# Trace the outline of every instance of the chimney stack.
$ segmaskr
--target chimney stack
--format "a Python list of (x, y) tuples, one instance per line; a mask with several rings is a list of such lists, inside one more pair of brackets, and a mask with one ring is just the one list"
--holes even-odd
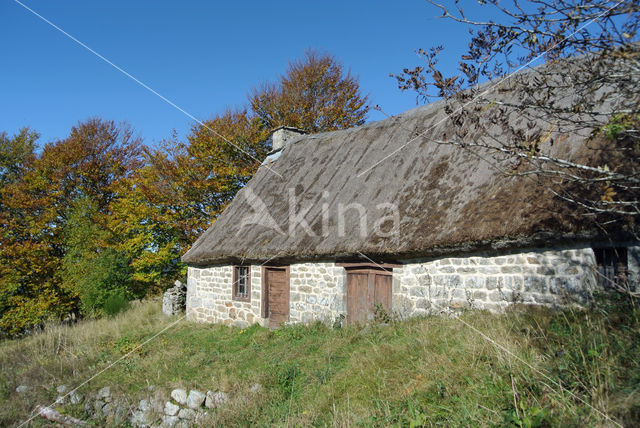
[(272, 148), (271, 152), (276, 152), (282, 150), (285, 145), (290, 141), (296, 139), (301, 135), (307, 134), (306, 132), (300, 129), (292, 127), (284, 126), (280, 126), (271, 131), (271, 136)]

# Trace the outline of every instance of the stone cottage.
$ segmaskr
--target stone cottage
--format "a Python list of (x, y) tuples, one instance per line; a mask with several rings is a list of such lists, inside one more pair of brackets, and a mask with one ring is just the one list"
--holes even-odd
[[(465, 307), (500, 311), (513, 304), (560, 305), (585, 302), (598, 287), (636, 283), (640, 260), (637, 227), (627, 222), (605, 233), (542, 184), (504, 171), (516, 168), (512, 159), (485, 156), (445, 142), (457, 131), (444, 114), (445, 101), (439, 101), (391, 118), (346, 130), (308, 135), (294, 128), (280, 127), (272, 133), (272, 151), (252, 178), (219, 217), (182, 258), (188, 266), (187, 295), (187, 318), (192, 321), (213, 322), (244, 326), (254, 323), (273, 325), (314, 320), (364, 322), (380, 310), (403, 318)], [(591, 130), (571, 129), (555, 123), (539, 146), (539, 152), (587, 163)], [(516, 98), (506, 82), (490, 92), (483, 102), (507, 101)], [(538, 117), (525, 119), (528, 128), (550, 126)]]

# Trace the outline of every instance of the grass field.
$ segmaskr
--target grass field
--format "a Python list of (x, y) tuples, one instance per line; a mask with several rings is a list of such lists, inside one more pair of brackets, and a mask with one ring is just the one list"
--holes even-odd
[[(514, 311), (501, 316), (472, 311), (456, 319), (435, 316), (362, 328), (353, 327), (336, 329), (320, 324), (292, 326), (274, 331), (255, 326), (242, 330), (216, 325), (191, 324), (183, 320), (80, 389), (86, 395), (108, 385), (115, 395), (125, 396), (134, 407), (152, 385), (167, 397), (172, 388), (227, 391), (232, 399), (228, 405), (213, 414), (213, 421), (220, 426), (390, 426), (510, 425), (515, 426), (588, 426), (635, 425), (640, 419), (640, 324), (638, 311), (628, 299), (605, 300), (589, 310), (556, 312), (542, 308)], [(72, 326), (52, 326), (33, 336), (0, 343), (0, 426), (14, 426), (25, 420), (36, 405), (54, 402), (58, 385), (76, 386), (177, 319), (162, 316), (158, 300), (136, 304), (116, 317), (81, 322)], [(80, 405), (62, 409), (79, 418), (86, 417)], [(30, 390), (21, 394), (14, 392), (17, 385), (27, 385)], [(262, 386), (259, 392), (249, 390), (256, 382)]]

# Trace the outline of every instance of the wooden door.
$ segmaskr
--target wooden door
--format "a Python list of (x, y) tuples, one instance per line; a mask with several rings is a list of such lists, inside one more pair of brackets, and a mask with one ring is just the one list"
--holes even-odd
[(391, 315), (392, 287), (392, 279), (391, 272), (382, 270), (366, 269), (352, 269), (347, 271), (347, 323), (359, 323), (363, 324), (373, 319), (375, 304), (380, 303), (387, 313)]
[(287, 267), (265, 267), (263, 276), (264, 280), (263, 293), (263, 317), (268, 317), (270, 326), (279, 325), (289, 320), (289, 276)]

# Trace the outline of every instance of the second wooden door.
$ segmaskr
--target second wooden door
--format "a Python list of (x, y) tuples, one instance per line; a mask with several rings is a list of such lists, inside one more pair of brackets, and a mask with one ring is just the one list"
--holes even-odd
[(391, 315), (392, 287), (392, 277), (390, 272), (384, 270), (364, 269), (347, 270), (347, 323), (365, 323), (373, 319), (376, 304), (380, 304), (381, 308)]

